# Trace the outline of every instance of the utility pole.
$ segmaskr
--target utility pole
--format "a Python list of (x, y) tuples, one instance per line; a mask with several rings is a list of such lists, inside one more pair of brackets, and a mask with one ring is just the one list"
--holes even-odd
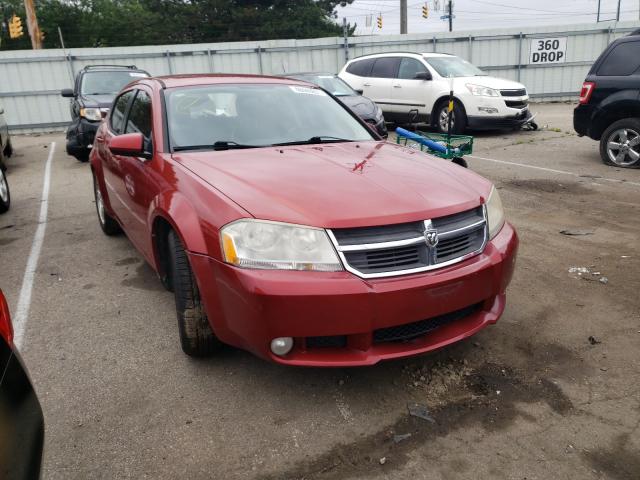
[(448, 12), (449, 28), (449, 32), (452, 32), (453, 22), (453, 11), (452, 0), (449, 0), (448, 5)]
[(346, 17), (343, 17), (343, 29), (344, 45), (345, 63), (349, 61), (349, 53), (348, 32), (348, 27)]
[(38, 23), (34, 4), (33, 0), (24, 0), (26, 15), (27, 25), (29, 34), (31, 39), (32, 49), (42, 49), (42, 35)]
[(400, 0), (400, 33), (403, 34), (407, 34), (407, 0)]
[(617, 23), (620, 19), (620, 18), (621, 0), (618, 0), (617, 11), (616, 17), (616, 21)]
[(597, 13), (597, 22), (598, 24), (600, 20), (601, 4), (601, 0), (598, 0)]

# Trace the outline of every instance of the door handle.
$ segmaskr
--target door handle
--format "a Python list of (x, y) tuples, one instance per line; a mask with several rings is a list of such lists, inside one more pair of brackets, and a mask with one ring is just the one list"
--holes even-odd
[(393, 85), (394, 88), (402, 88), (401, 85)]
[(371, 85), (370, 83), (364, 83), (363, 86), (368, 87), (372, 86)]

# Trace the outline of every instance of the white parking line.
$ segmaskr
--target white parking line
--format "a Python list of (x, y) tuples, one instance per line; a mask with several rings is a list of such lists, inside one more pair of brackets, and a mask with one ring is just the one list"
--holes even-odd
[(615, 183), (619, 183), (636, 186), (640, 186), (639, 182), (628, 181), (598, 176), (592, 177), (568, 171), (560, 170), (537, 166), (524, 164), (513, 162), (482, 157), (472, 155), (468, 155), (467, 157), (480, 160), (503, 164), (538, 170), (553, 173), (568, 175), (576, 177), (589, 178), (596, 180), (601, 180)]
[(50, 188), (51, 166), (55, 150), (56, 143), (52, 142), (50, 146), (49, 153), (45, 168), (44, 179), (41, 201), (41, 205), (37, 228), (34, 236), (32, 245), (24, 275), (19, 297), (16, 313), (13, 319), (14, 335), (14, 343), (19, 349), (22, 345), (30, 307), (33, 285), (37, 266), (46, 230), (48, 209), (48, 200)]

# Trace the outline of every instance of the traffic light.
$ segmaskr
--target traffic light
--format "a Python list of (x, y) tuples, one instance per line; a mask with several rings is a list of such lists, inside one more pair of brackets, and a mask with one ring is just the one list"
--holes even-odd
[(380, 14), (377, 18), (377, 27), (380, 29), (382, 29), (382, 15)]
[(13, 15), (10, 20), (9, 25), (9, 35), (11, 39), (15, 39), (20, 37), (24, 35), (21, 19), (17, 15)]
[(426, 19), (428, 18), (429, 10), (428, 5), (429, 4), (425, 3), (422, 8), (422, 17)]

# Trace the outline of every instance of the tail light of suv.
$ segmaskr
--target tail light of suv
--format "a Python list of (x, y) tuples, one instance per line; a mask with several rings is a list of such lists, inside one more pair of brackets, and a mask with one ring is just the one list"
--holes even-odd
[(584, 82), (580, 93), (579, 102), (581, 104), (587, 104), (589, 101), (595, 87), (596, 86), (594, 82)]
[(13, 342), (13, 330), (8, 306), (7, 302), (2, 291), (0, 289), (0, 336), (6, 341), (9, 346), (11, 346)]

